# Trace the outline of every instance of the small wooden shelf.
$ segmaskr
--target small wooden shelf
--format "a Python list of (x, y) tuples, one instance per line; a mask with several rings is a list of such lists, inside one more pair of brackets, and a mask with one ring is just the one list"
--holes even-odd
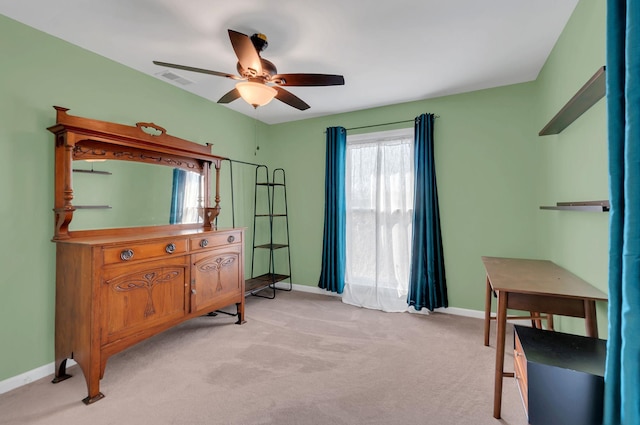
[(100, 174), (103, 175), (112, 175), (112, 173), (107, 171), (93, 170), (94, 169), (89, 170), (83, 169), (74, 169), (71, 171), (78, 173)]
[(559, 202), (554, 206), (540, 206), (540, 209), (547, 210), (568, 210), (579, 211), (602, 212), (608, 212), (610, 209), (610, 204), (608, 200), (604, 200), (602, 201), (594, 201), (572, 202)]
[(108, 205), (75, 205), (73, 206), (77, 209), (111, 209), (112, 207)]
[(287, 275), (268, 273), (249, 279), (245, 280), (245, 296), (252, 293), (266, 288), (276, 283), (285, 280), (291, 277)]
[(558, 134), (562, 131), (598, 101), (606, 94), (606, 85), (605, 66), (602, 66), (591, 78), (567, 103), (549, 122), (539, 133), (539, 136)]

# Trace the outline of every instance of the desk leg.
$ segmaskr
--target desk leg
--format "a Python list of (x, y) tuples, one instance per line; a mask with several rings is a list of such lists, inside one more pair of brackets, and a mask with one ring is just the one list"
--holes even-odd
[(595, 338), (599, 337), (598, 336), (598, 330), (596, 313), (595, 302), (594, 300), (584, 300), (585, 319), (585, 323), (587, 336)]
[(484, 345), (489, 346), (490, 327), (491, 313), (491, 298), (492, 292), (489, 278), (487, 276), (486, 283), (485, 308), (484, 336)]
[(497, 333), (496, 356), (495, 378), (494, 393), (494, 418), (500, 419), (501, 415), (501, 404), (504, 369), (505, 340), (508, 297), (508, 292), (498, 291), (497, 294), (498, 298), (497, 313)]

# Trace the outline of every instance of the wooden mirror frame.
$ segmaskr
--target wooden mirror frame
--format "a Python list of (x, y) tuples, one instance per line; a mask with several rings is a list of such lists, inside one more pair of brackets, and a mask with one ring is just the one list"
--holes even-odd
[[(67, 114), (68, 108), (54, 106), (56, 112), (56, 124), (48, 128), (55, 136), (55, 178), (54, 201), (54, 241), (68, 239), (78, 235), (84, 235), (87, 231), (70, 231), (69, 227), (76, 209), (73, 204), (72, 165), (74, 160), (111, 159), (158, 164), (200, 173), (204, 181), (202, 218), (204, 223), (177, 225), (169, 225), (173, 227), (194, 228), (202, 226), (206, 229), (214, 229), (214, 221), (220, 210), (219, 181), (221, 161), (226, 158), (213, 155), (211, 151), (212, 144), (203, 145), (168, 135), (165, 129), (152, 123), (139, 122), (134, 126), (130, 126), (74, 116)], [(211, 166), (215, 168), (215, 205), (210, 207), (211, 179)]]

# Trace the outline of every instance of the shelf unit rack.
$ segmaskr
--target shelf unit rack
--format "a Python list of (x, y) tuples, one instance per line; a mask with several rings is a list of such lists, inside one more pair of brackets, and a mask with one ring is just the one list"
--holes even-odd
[[(286, 179), (284, 169), (278, 168), (274, 170), (270, 182), (268, 168), (264, 165), (256, 166), (254, 197), (254, 212), (251, 277), (245, 281), (245, 294), (274, 299), (277, 290), (292, 291), (291, 274), (291, 259), (289, 247), (289, 232), (286, 190)], [(268, 220), (269, 241), (265, 243), (256, 243), (256, 231), (259, 220)], [(256, 271), (256, 251), (266, 251), (268, 255), (268, 269), (263, 273)], [(279, 243), (274, 242), (274, 220), (284, 220), (284, 235), (280, 235)], [(266, 210), (259, 211), (258, 205), (259, 191), (267, 189), (262, 198), (266, 200)], [(286, 265), (280, 261), (277, 265), (275, 251), (286, 250)], [(277, 287), (276, 283), (285, 281), (289, 280), (289, 287)], [(266, 290), (270, 290), (270, 295), (265, 295)]]

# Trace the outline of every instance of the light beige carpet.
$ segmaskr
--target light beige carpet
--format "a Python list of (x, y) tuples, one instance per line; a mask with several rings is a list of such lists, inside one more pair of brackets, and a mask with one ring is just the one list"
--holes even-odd
[[(481, 320), (444, 314), (426, 315), (372, 311), (343, 304), (339, 298), (298, 292), (278, 292), (275, 301), (253, 297), (247, 299), (247, 323), (241, 326), (233, 325), (235, 318), (223, 315), (194, 319), (110, 358), (100, 387), (106, 398), (86, 407), (80, 400), (86, 396), (85, 380), (77, 367), (70, 368), (73, 378), (54, 385), (48, 377), (0, 396), (0, 424), (88, 424), (232, 424), (253, 425), (358, 424), (523, 425), (527, 423), (515, 382), (512, 378), (505, 378), (501, 421), (492, 417), (495, 352), (493, 334), (491, 347), (483, 346), (483, 324)], [(512, 371), (513, 357), (509, 349), (505, 367)], [(512, 331), (510, 326), (506, 346), (512, 347)]]

